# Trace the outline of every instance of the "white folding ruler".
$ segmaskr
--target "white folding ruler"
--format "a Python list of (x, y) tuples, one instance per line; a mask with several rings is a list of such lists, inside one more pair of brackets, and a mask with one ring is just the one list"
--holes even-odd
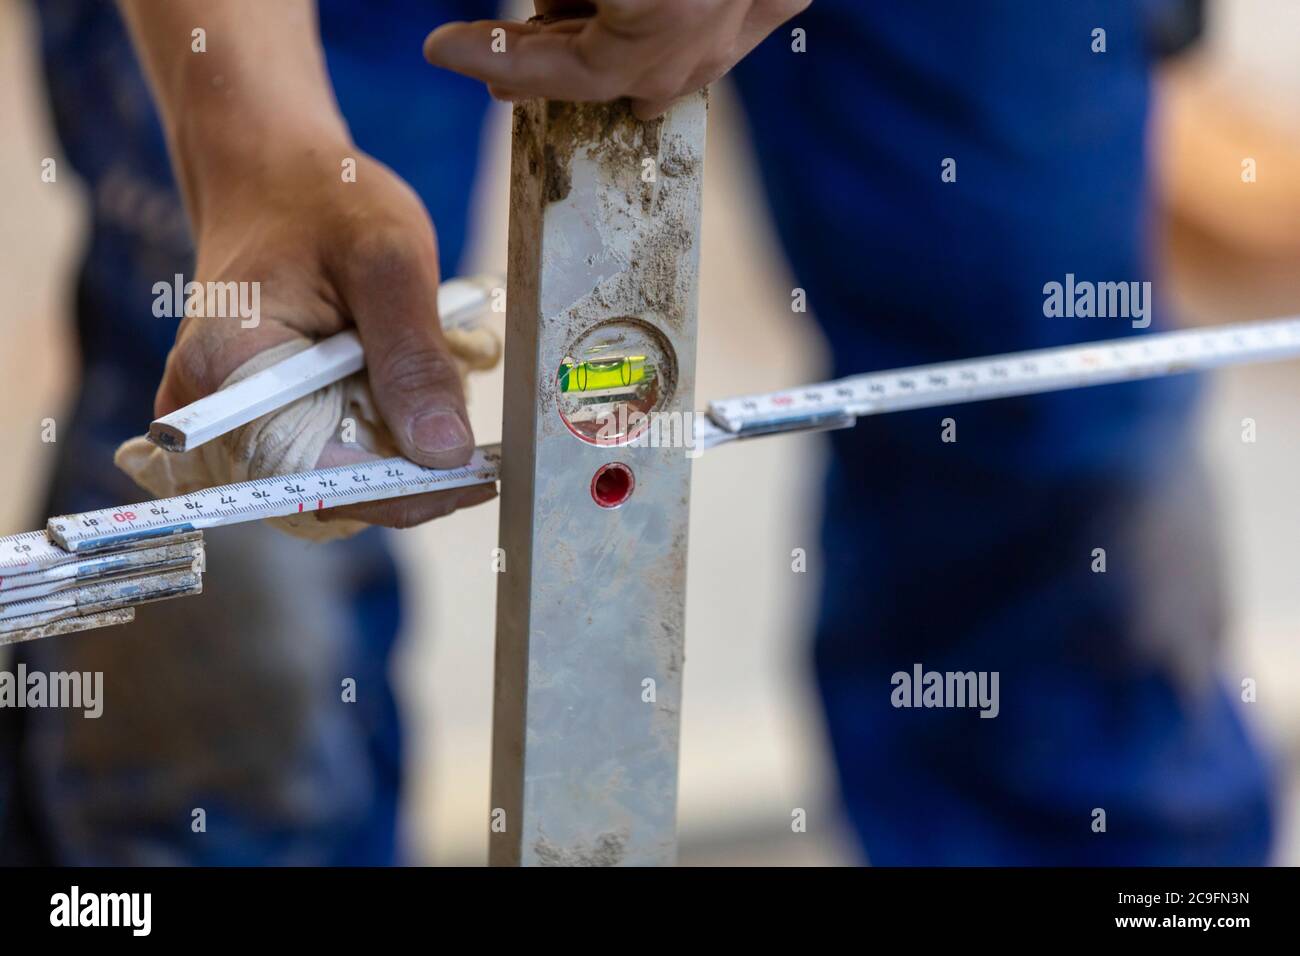
[[(480, 446), (466, 466), (448, 470), (429, 469), (399, 457), (215, 487), (187, 495), (49, 519), (46, 530), (0, 539), (0, 644), (129, 621), (137, 604), (201, 592), (202, 529), (497, 481), (501, 447)], [(1031, 394), (1300, 356), (1300, 318), (1296, 317), (1154, 334), (872, 373), (770, 393), (715, 401), (693, 421), (693, 446), (701, 451), (740, 438), (852, 426), (858, 416)], [(278, 365), (245, 381), (251, 387), (218, 393), (155, 423), (151, 436), (166, 426), (165, 448), (191, 448), (358, 370), (364, 362), (354, 334), (345, 332), (289, 359), (291, 375)]]
[[(0, 538), (0, 645), (132, 621), (135, 606), (169, 598), (201, 593), (204, 562), (202, 529), (235, 521), (259, 519), (341, 504), (339, 490), (346, 487), (349, 503), (414, 492), (426, 478), (417, 465), (398, 459), (358, 468), (342, 469), (209, 490), (195, 495), (123, 506), (51, 520), (45, 531)], [(237, 384), (154, 422), (149, 437), (166, 450), (186, 451), (360, 370), (365, 362), (356, 332), (343, 332)], [(438, 312), (445, 329), (469, 326), (486, 312), (502, 281), (486, 276), (451, 280), (438, 287)], [(478, 482), (491, 451), (480, 450), (465, 471), (469, 483)], [(433, 481), (437, 488), (454, 487), (459, 475), (439, 472)]]

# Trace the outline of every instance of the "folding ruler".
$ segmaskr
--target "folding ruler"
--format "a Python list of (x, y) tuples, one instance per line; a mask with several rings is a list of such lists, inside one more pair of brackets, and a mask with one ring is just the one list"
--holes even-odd
[[(479, 448), (463, 468), (439, 471), (399, 458), (251, 481), (172, 498), (51, 519), (45, 531), (0, 539), (0, 644), (129, 621), (136, 605), (201, 590), (202, 530), (222, 525), (501, 480), (500, 544), (508, 558), (498, 591), (490, 859), (495, 864), (648, 864), (674, 861), (690, 461), (699, 451), (754, 436), (850, 426), (860, 416), (1019, 395), (1300, 356), (1300, 317), (1156, 334), (867, 374), (778, 392), (722, 400), (693, 415), (699, 220), (706, 103), (703, 92), (676, 105), (662, 120), (640, 124), (622, 104), (524, 103), (514, 115), (503, 442)], [(363, 367), (357, 336), (346, 332), (152, 424), (150, 436), (165, 449), (188, 450)], [(445, 325), (472, 322), (494, 282), (480, 279), (445, 283), (438, 298)]]
[[(332, 476), (300, 476), (212, 490), (200, 494), (123, 506), (51, 520), (45, 531), (0, 538), (0, 645), (129, 622), (136, 606), (164, 599), (201, 593), (204, 554), (201, 530), (214, 525), (294, 513), (307, 507), (303, 499), (274, 510), (286, 494), (316, 493), (317, 508), (337, 504)], [(185, 452), (363, 368), (364, 359), (358, 335), (350, 331), (335, 336), (225, 390), (156, 421), (149, 436), (164, 449)], [(487, 309), (500, 282), (486, 276), (443, 282), (438, 291), (438, 310), (444, 328), (459, 328), (474, 323)], [(395, 484), (395, 476), (408, 477), (395, 462), (385, 469), (354, 469), (358, 485), (385, 493), (408, 493), (409, 483)], [(455, 477), (444, 473), (438, 479), (444, 486)]]

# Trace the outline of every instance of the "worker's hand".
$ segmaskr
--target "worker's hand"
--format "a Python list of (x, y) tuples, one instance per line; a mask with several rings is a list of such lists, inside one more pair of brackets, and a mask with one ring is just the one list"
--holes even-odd
[[(264, 164), (221, 183), (197, 217), (196, 282), (258, 282), (261, 309), (256, 326), (237, 318), (193, 317), (183, 320), (154, 404), (159, 417), (217, 390), (227, 377), (257, 353), (300, 335), (322, 339), (355, 323), (364, 346), (371, 389), (384, 420), (404, 456), (429, 467), (446, 468), (465, 464), (474, 448), (457, 367), (443, 338), (437, 314), (438, 267), (434, 229), (420, 200), (394, 173), (346, 143), (312, 141), (296, 150), (283, 144)], [(409, 526), (491, 498), (495, 490), (489, 485), (324, 511), (321, 518), (347, 517), (395, 527)], [(316, 464), (321, 467), (354, 463), (375, 456), (334, 436)], [(345, 182), (340, 172), (342, 157), (356, 159), (355, 181)]]
[(444, 24), (425, 38), (424, 53), (430, 63), (484, 81), (496, 98), (510, 100), (538, 97), (574, 101), (606, 101), (626, 96), (632, 98), (635, 115), (644, 120), (660, 115), (678, 98), (703, 87), (722, 76), (778, 26), (808, 6), (808, 0), (536, 0), (539, 19), (525, 23), (494, 21)]

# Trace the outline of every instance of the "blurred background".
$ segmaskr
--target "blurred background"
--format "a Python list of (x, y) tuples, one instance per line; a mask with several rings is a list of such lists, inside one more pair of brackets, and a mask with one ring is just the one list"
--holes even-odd
[[(822, 450), (816, 438), (785, 439), (737, 446), (695, 464), (679, 819), (682, 863), (837, 863), (853, 859), (835, 823), (830, 772), (809, 682), (806, 649), (818, 583), (812, 574), (790, 574), (791, 548), (815, 549)], [(1162, 189), (1162, 284), (1188, 323), (1216, 323), (1300, 312), (1300, 9), (1294, 0), (1211, 0), (1203, 43), (1161, 75), (1152, 133), (1154, 173)], [(1267, 674), (1266, 690), (1245, 712), (1276, 754), (1288, 781), (1276, 861), (1300, 864), (1300, 607), (1295, 542), (1300, 523), (1300, 372), (1291, 364), (1227, 370), (1214, 375), (1201, 412), (1201, 441), (1217, 482), (1232, 606), (1223, 672), (1230, 686)], [(0, 259), (0, 535), (39, 527), (38, 503), (53, 457), (40, 438), (40, 422), (67, 410), (71, 387), (70, 293), (88, 199), (70, 177), (41, 184), (40, 161), (57, 153), (37, 72), (31, 13), (25, 0), (0, 0)], [(489, 552), (496, 542), (495, 503), (393, 537), (404, 565), (411, 611), (397, 670), (408, 725), (409, 776), (404, 833), (415, 863), (474, 864), (485, 861), (490, 752), (494, 587)], [(698, 393), (702, 399), (775, 388), (824, 377), (825, 349), (810, 318), (788, 309), (793, 280), (776, 249), (732, 95), (724, 82), (714, 92), (706, 179)], [(497, 104), (483, 145), (475, 233), (467, 271), (505, 271), (508, 110)], [(480, 442), (500, 436), (501, 369), (474, 379), (469, 403)], [(1258, 183), (1243, 186), (1237, 171), (1244, 156), (1257, 159)], [(808, 833), (791, 833), (791, 811), (798, 806), (809, 813)], [(1240, 441), (1244, 416), (1259, 423), (1256, 444)]]

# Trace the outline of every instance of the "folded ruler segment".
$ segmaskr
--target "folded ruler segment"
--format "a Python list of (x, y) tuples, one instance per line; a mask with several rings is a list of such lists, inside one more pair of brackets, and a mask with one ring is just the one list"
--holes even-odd
[(114, 625), (133, 622), (135, 615), (134, 606), (107, 611), (92, 613), (10, 631), (0, 631), (0, 646), (19, 643), (64, 634), (91, 630)]
[(499, 445), (476, 448), (468, 464), (456, 469), (431, 469), (398, 457), (218, 486), (179, 496), (50, 519), (47, 526), (48, 541), (67, 554), (97, 551), (225, 525), (297, 514), (415, 494), (453, 489), (496, 481), (499, 462)]
[(708, 415), (721, 427), (735, 434), (796, 430), (834, 416), (864, 416), (918, 408), (935, 407), (1169, 375), (1230, 365), (1282, 360), (1300, 356), (1300, 318), (1290, 317), (1144, 335), (862, 374), (830, 382), (711, 402)]
[(150, 541), (118, 544), (110, 548), (72, 554), (52, 543), (43, 532), (33, 532), (0, 539), (0, 645), (132, 621), (135, 606), (169, 598), (201, 593), (204, 552), (201, 534), (192, 531)]

